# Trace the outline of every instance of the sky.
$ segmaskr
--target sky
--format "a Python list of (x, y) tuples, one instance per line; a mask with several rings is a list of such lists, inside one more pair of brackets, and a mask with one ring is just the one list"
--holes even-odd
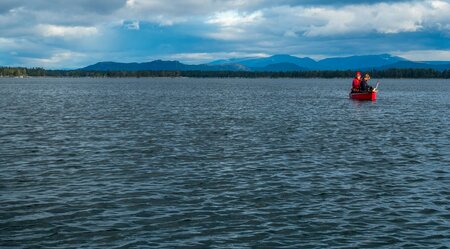
[(310, 57), (317, 60), (324, 58), (354, 55), (382, 54), (387, 53), (416, 61), (445, 60), (450, 61), (450, 0), (425, 0), (385, 1), (367, 0), (363, 1), (297, 0), (92, 0), (0, 0), (0, 66), (42, 67), (50, 69), (66, 69), (83, 67), (100, 61), (143, 62), (159, 59), (168, 60), (178, 60), (185, 63), (196, 64), (222, 59), (241, 57), (264, 57), (276, 54), (288, 54), (300, 57)]

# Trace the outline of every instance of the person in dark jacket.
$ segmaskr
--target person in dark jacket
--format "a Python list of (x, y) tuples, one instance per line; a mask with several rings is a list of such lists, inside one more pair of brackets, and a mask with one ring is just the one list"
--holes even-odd
[(372, 88), (368, 83), (370, 79), (370, 75), (369, 74), (365, 74), (364, 78), (361, 80), (360, 87), (360, 91), (363, 92), (370, 92), (373, 90), (373, 86)]

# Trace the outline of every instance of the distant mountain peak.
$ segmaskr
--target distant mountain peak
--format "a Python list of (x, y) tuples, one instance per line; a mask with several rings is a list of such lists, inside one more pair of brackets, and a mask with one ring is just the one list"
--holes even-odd
[(308, 69), (306, 68), (304, 68), (297, 65), (293, 63), (286, 62), (283, 62), (279, 63), (271, 64), (261, 68), (253, 68), (253, 70), (258, 71), (264, 71), (279, 72), (298, 71), (304, 71)]
[(405, 61), (406, 59), (388, 54), (381, 54), (377, 55), (357, 55), (346, 57), (340, 57), (328, 58), (318, 61), (318, 68), (332, 70), (361, 70), (372, 69), (385, 66), (391, 64), (401, 61)]

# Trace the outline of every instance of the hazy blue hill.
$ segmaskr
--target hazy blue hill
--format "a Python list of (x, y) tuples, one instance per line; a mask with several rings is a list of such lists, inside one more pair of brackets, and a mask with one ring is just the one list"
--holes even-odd
[(133, 71), (156, 70), (190, 70), (192, 66), (183, 64), (177, 61), (167, 61), (157, 60), (152, 62), (140, 63), (130, 63), (108, 62), (101, 62), (85, 67), (80, 70), (99, 71)]
[(432, 69), (439, 70), (450, 70), (450, 61), (423, 61), (420, 63), (424, 63), (432, 66)]
[(277, 63), (268, 65), (264, 67), (258, 68), (252, 68), (252, 70), (257, 71), (277, 72), (299, 71), (304, 71), (309, 69), (302, 67), (292, 63), (288, 63), (282, 62), (284, 63)]
[(399, 61), (401, 62), (397, 62), (387, 65), (385, 65), (381, 67), (378, 68), (381, 69), (386, 69), (399, 68), (397, 69), (411, 68), (415, 69), (420, 68), (431, 68), (434, 66), (426, 63), (422, 63), (410, 61)]
[(448, 64), (442, 64), (438, 63), (436, 64), (420, 62), (406, 61), (402, 61), (394, 63), (377, 68), (382, 70), (385, 69), (394, 69), (392, 68), (401, 69), (431, 69), (440, 71), (445, 70), (449, 70), (450, 68), (450, 63)]
[(200, 65), (189, 65), (181, 63), (178, 61), (168, 61), (156, 60), (156, 61), (141, 63), (130, 63), (108, 62), (101, 62), (79, 69), (86, 71), (190, 71), (232, 71), (249, 71), (250, 69), (242, 65), (238, 64), (211, 65), (204, 64)]
[(167, 61), (158, 60), (154, 61), (145, 63), (141, 63), (143, 69), (140, 70), (188, 70), (192, 69), (192, 66), (181, 63), (178, 61)]
[(303, 58), (287, 55), (274, 55), (274, 56), (263, 58), (244, 60), (238, 63), (251, 68), (260, 68), (265, 67), (272, 64), (285, 63), (289, 63), (294, 64), (300, 67), (309, 68), (313, 67), (315, 66), (317, 62), (316, 61), (312, 59), (307, 57)]
[[(318, 61), (318, 62), (308, 57), (302, 58), (289, 55), (275, 55), (270, 57), (260, 58), (253, 58), (249, 59), (243, 58), (235, 58), (227, 60), (216, 60), (208, 64), (217, 65), (228, 63), (237, 63), (250, 68), (253, 68), (259, 71), (270, 65), (280, 64), (276, 69), (282, 69), (282, 71), (288, 71), (292, 69), (292, 63), (302, 68), (302, 70), (308, 69), (313, 70), (358, 70), (373, 69), (396, 63), (402, 61), (407, 61), (406, 59), (388, 54), (381, 54), (379, 55), (372, 55), (354, 56), (344, 57), (328, 58)], [(281, 63), (286, 63), (287, 68), (283, 69)], [(272, 69), (268, 68), (266, 69), (270, 70)]]
[(258, 58), (245, 57), (243, 58), (235, 58), (225, 59), (217, 60), (207, 63), (207, 65), (218, 65), (235, 64), (240, 64), (240, 62), (248, 60), (256, 59)]
[(257, 72), (265, 71), (280, 72), (314, 70), (369, 70), (376, 69), (381, 70), (395, 68), (404, 69), (408, 68), (417, 69), (427, 69), (429, 68), (440, 71), (450, 69), (450, 62), (415, 62), (407, 60), (403, 58), (386, 54), (379, 55), (371, 55), (329, 58), (321, 60), (317, 62), (312, 59), (307, 57), (303, 58), (287, 55), (275, 55), (270, 57), (260, 58), (236, 58), (225, 60), (218, 60), (207, 64), (193, 65), (184, 64), (178, 61), (168, 61), (158, 60), (150, 62), (140, 63), (99, 62), (81, 69), (87, 71), (259, 71)]
[(420, 61), (418, 62), (434, 65), (450, 65), (450, 61)]
[(203, 71), (251, 71), (251, 69), (243, 65), (235, 63), (229, 63), (231, 64), (216, 65), (204, 64), (191, 66), (194, 68), (196, 68), (196, 70)]
[(98, 71), (116, 71), (136, 69), (138, 67), (139, 67), (138, 63), (126, 63), (108, 62), (98, 62), (98, 63), (82, 68), (81, 69), (81, 70)]
[(448, 64), (444, 64), (434, 65), (434, 69), (437, 70), (442, 70), (440, 71), (445, 70), (450, 70), (450, 63)]
[(406, 59), (400, 57), (394, 56), (387, 54), (382, 54), (380, 55), (370, 55), (358, 56), (342, 57), (330, 58), (324, 59), (319, 61), (317, 69), (326, 70), (349, 70), (372, 69), (382, 67), (391, 64), (402, 61), (406, 61)]

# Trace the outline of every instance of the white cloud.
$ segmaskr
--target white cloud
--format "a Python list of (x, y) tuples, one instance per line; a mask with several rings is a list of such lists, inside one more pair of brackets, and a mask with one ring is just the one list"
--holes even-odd
[(392, 54), (405, 58), (409, 60), (418, 61), (428, 61), (432, 60), (439, 61), (450, 61), (450, 50), (413, 50), (409, 51), (403, 51), (405, 52), (395, 51), (391, 52)]
[(166, 59), (173, 60), (179, 60), (186, 63), (202, 63), (210, 61), (214, 59), (214, 54), (210, 53), (178, 53), (180, 54), (176, 54), (168, 56), (167, 57)]
[(206, 20), (208, 24), (217, 25), (220, 29), (210, 36), (218, 39), (231, 40), (241, 39), (246, 40), (250, 34), (261, 33), (278, 37), (282, 36), (290, 38), (295, 38), (302, 34), (308, 37), (321, 37), (341, 35), (347, 35), (353, 33), (373, 33), (390, 34), (421, 31), (427, 28), (446, 30), (450, 28), (450, 3), (446, 1), (423, 1), (401, 2), (369, 4), (354, 4), (339, 6), (321, 6), (311, 7), (286, 5), (266, 8), (251, 13), (234, 11), (217, 12)]
[(22, 38), (4, 38), (0, 37), (0, 52), (6, 52), (10, 53), (17, 54), (18, 52), (33, 53), (34, 50), (38, 50), (42, 48), (42, 47), (34, 43), (29, 41), (28, 39)]
[(8, 48), (9, 49), (15, 47), (17, 47), (17, 44), (14, 39), (6, 38), (4, 38), (0, 37), (0, 49)]
[(158, 0), (127, 0), (124, 8), (120, 11), (120, 15), (145, 21), (155, 22), (165, 26), (188, 22), (194, 20), (199, 21), (209, 16), (213, 13), (225, 13), (231, 10), (241, 10), (246, 13), (248, 9), (252, 9), (260, 5), (264, 1), (260, 0), (227, 0), (223, 1), (211, 0), (173, 0), (169, 2)]
[(207, 23), (213, 24), (217, 24), (224, 27), (239, 26), (251, 24), (260, 21), (262, 18), (262, 13), (261, 11), (257, 11), (252, 13), (243, 13), (241, 14), (236, 11), (228, 11), (224, 12), (219, 12), (214, 15), (215, 16), (210, 17)]
[(285, 32), (284, 35), (286, 37), (296, 38), (299, 36), (294, 32), (296, 31), (290, 30), (289, 30)]
[(243, 40), (254, 39), (261, 35), (254, 31), (260, 30), (258, 24), (263, 23), (263, 15), (261, 11), (258, 11), (250, 13), (240, 13), (236, 11), (225, 11), (216, 13), (212, 16), (209, 17), (206, 21), (207, 24), (211, 24), (219, 26), (218, 30), (214, 32), (208, 33), (207, 36), (214, 39), (225, 40)]
[(98, 29), (95, 27), (70, 26), (49, 25), (47, 24), (41, 24), (37, 26), (37, 28), (38, 32), (42, 34), (43, 36), (48, 37), (81, 37), (94, 35), (98, 33)]
[(133, 30), (139, 30), (140, 28), (140, 22), (138, 21), (129, 21), (127, 20), (122, 22), (122, 26), (126, 28), (126, 29)]
[(179, 60), (185, 63), (190, 63), (194, 64), (205, 63), (215, 60), (227, 58), (259, 58), (266, 57), (270, 56), (270, 55), (263, 53), (256, 53), (234, 52), (217, 52), (215, 53), (180, 53), (171, 55), (167, 57), (166, 58), (166, 59), (175, 60)]
[(246, 10), (250, 8), (260, 6), (263, 1), (259, 0), (224, 0), (220, 1), (214, 0), (174, 0), (170, 1), (170, 5), (167, 1), (155, 0), (127, 0), (125, 5), (127, 9), (137, 10), (143, 13), (157, 13), (169, 16), (186, 16), (207, 15), (216, 12), (221, 12), (232, 9)]
[(358, 4), (346, 5), (337, 8), (332, 6), (308, 7), (296, 6), (298, 7), (282, 6), (265, 10), (263, 14), (272, 16), (270, 19), (271, 23), (265, 25), (285, 29), (290, 26), (293, 26), (294, 31), (302, 33), (307, 36), (328, 36), (343, 35), (351, 33), (364, 32), (369, 33), (373, 32), (390, 34), (390, 33), (413, 32), (421, 30), (426, 27), (441, 27), (446, 28), (450, 20), (450, 3), (443, 1), (415, 1), (413, 2), (383, 3), (371, 4)]
[(49, 56), (45, 58), (31, 58), (29, 57), (25, 58), (21, 58), (21, 59), (25, 65), (33, 67), (42, 67), (52, 69), (56, 69), (61, 68), (61, 65), (63, 65), (67, 68), (78, 68), (84, 66), (83, 61), (88, 57), (85, 54), (71, 51), (56, 51)]

